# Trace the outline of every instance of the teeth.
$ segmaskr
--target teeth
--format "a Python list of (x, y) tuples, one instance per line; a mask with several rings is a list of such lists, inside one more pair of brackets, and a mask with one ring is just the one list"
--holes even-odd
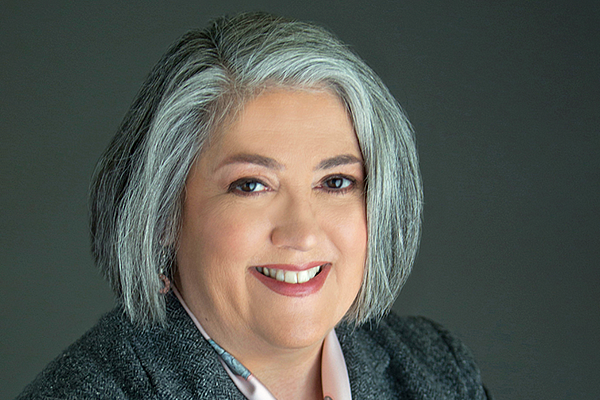
[(307, 271), (299, 271), (297, 275), (297, 282), (300, 283), (304, 283), (308, 281), (310, 279)]
[(290, 271), (286, 271), (285, 274), (285, 282), (288, 283), (295, 284), (298, 282), (298, 278), (297, 273)]
[(272, 268), (270, 269), (266, 267), (257, 267), (257, 271), (261, 273), (266, 276), (276, 279), (277, 281), (284, 282), (292, 284), (308, 282), (310, 280), (320, 272), (322, 266), (318, 266), (307, 270), (295, 272), (293, 271), (286, 271)]
[(277, 270), (275, 279), (281, 282), (283, 282), (285, 279), (285, 272), (282, 270)]

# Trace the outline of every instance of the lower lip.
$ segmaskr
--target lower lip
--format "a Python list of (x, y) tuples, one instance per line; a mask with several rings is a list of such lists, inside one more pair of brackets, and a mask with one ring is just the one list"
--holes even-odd
[(257, 279), (271, 290), (281, 295), (292, 297), (303, 297), (308, 296), (317, 292), (321, 289), (331, 268), (331, 264), (325, 264), (322, 268), (319, 274), (310, 280), (304, 283), (292, 284), (284, 282), (281, 282), (273, 278), (268, 277), (256, 270), (256, 268), (251, 268), (249, 272), (257, 278)]

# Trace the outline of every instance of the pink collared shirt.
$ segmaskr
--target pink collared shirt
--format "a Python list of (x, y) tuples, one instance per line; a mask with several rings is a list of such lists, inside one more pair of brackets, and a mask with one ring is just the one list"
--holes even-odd
[[(326, 337), (323, 344), (321, 363), (321, 377), (324, 400), (352, 400), (349, 379), (345, 361), (340, 344), (333, 328)], [(173, 290), (180, 302), (203, 336), (215, 350), (219, 356), (219, 360), (234, 383), (248, 400), (277, 400), (265, 386), (240, 363), (211, 339), (188, 307), (177, 289), (173, 287)]]

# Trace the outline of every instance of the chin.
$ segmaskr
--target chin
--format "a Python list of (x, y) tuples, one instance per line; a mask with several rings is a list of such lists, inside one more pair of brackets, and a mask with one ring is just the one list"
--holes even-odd
[(306, 312), (297, 312), (289, 312), (276, 313), (270, 313), (269, 317), (259, 326), (260, 334), (271, 346), (284, 349), (295, 349), (306, 348), (321, 344), (326, 336), (339, 322), (342, 318), (344, 314), (339, 315), (315, 315), (312, 311), (308, 316)]

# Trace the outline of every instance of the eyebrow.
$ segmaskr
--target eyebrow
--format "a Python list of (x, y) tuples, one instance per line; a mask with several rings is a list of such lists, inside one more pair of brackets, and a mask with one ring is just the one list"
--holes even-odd
[(263, 156), (256, 154), (240, 153), (228, 157), (219, 164), (218, 169), (226, 165), (238, 163), (245, 163), (254, 164), (265, 167), (271, 169), (275, 169), (280, 170), (284, 168), (284, 166), (275, 160), (271, 158)]
[[(219, 169), (227, 165), (239, 163), (247, 163), (262, 166), (271, 169), (279, 170), (284, 169), (284, 166), (272, 158), (256, 154), (240, 153), (228, 157), (220, 163), (216, 169)], [(324, 170), (333, 168), (342, 165), (357, 164), (362, 164), (362, 160), (354, 155), (348, 154), (344, 154), (322, 160), (313, 170)]]
[(341, 165), (356, 164), (356, 163), (361, 164), (364, 162), (361, 159), (353, 155), (349, 154), (339, 155), (334, 157), (323, 160), (316, 166), (315, 170), (323, 170), (333, 168)]

